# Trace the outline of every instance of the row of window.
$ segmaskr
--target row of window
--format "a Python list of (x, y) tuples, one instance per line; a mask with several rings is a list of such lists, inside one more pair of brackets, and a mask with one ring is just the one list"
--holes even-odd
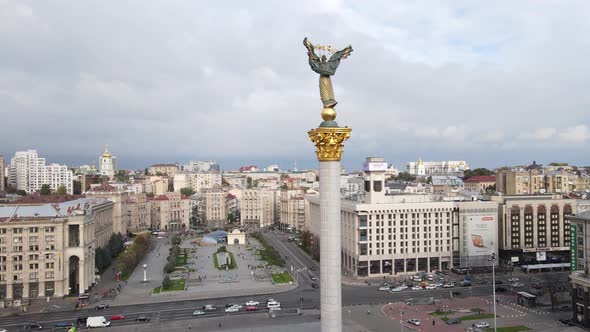
[[(55, 272), (53, 271), (46, 271), (45, 273), (44, 271), (45, 279), (54, 279), (55, 277)], [(19, 273), (17, 273), (12, 275), (12, 280), (15, 281), (22, 281), (23, 279), (23, 274)], [(30, 273), (29, 274), (29, 279), (32, 280), (38, 280), (39, 278), (39, 272), (32, 272)], [(5, 282), (8, 280), (8, 276), (5, 274), (0, 274), (0, 282)]]
[[(51, 233), (55, 232), (55, 227), (53, 226), (46, 226), (41, 228), (39, 227), (29, 227), (28, 230), (29, 233), (37, 233), (42, 229), (47, 233)], [(11, 229), (13, 234), (22, 234), (25, 229), (27, 229), (28, 228), (17, 227), (15, 228), (0, 228), (0, 234), (5, 234), (10, 233)]]

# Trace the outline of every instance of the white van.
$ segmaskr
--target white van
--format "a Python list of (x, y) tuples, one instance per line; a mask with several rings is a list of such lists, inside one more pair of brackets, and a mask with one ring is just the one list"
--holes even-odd
[(89, 328), (103, 327), (107, 327), (111, 325), (111, 322), (107, 320), (104, 316), (95, 316), (93, 317), (88, 317), (86, 323), (86, 327)]
[(280, 310), (280, 302), (275, 301), (271, 301), (267, 303), (267, 308), (271, 310)]

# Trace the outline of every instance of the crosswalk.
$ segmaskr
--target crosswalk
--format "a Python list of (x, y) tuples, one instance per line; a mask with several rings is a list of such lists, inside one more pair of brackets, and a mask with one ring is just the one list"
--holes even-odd
[[(502, 315), (502, 317), (508, 318), (512, 318), (523, 317), (530, 313), (530, 314), (543, 315), (550, 314), (550, 312), (548, 311), (540, 310), (533, 308), (529, 308), (521, 305), (510, 303), (504, 304), (506, 303), (498, 303), (498, 306), (500, 306), (507, 309), (512, 311), (516, 313), (515, 314), (509, 315)], [(486, 303), (488, 304), (492, 303), (488, 300), (486, 300)]]

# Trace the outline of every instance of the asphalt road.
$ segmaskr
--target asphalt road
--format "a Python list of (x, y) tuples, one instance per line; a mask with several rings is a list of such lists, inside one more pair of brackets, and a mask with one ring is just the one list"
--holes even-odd
[[(86, 309), (45, 313), (34, 313), (13, 317), (3, 317), (0, 324), (0, 328), (8, 328), (12, 331), (22, 329), (23, 323), (38, 322), (44, 325), (46, 329), (52, 327), (58, 322), (75, 322), (77, 317), (92, 316), (104, 316), (108, 318), (114, 314), (125, 314), (125, 320), (111, 322), (115, 326), (133, 324), (150, 324), (133, 321), (139, 316), (147, 316), (151, 318), (151, 323), (163, 321), (180, 320), (193, 318), (192, 313), (195, 309), (200, 308), (206, 304), (213, 304), (218, 307), (218, 311), (213, 313), (207, 313), (207, 317), (223, 317), (227, 315), (223, 310), (226, 303), (238, 303), (243, 305), (246, 301), (253, 300), (261, 303), (261, 310), (269, 297), (281, 302), (282, 309), (295, 308), (310, 309), (319, 308), (319, 300), (320, 290), (311, 288), (310, 272), (319, 278), (319, 264), (313, 260), (293, 243), (287, 241), (287, 236), (283, 234), (265, 233), (265, 239), (283, 256), (289, 256), (288, 265), (293, 265), (293, 273), (299, 281), (299, 288), (285, 293), (242, 297), (219, 298), (208, 300), (190, 300), (111, 307), (104, 310)], [(470, 287), (456, 287), (452, 289), (419, 290), (415, 291), (409, 289), (401, 292), (391, 293), (387, 291), (379, 291), (377, 286), (367, 287), (354, 287), (342, 285), (343, 292), (342, 301), (344, 306), (367, 304), (374, 304), (405, 301), (409, 299), (430, 298), (448, 298), (451, 290), (460, 292), (462, 296), (484, 296), (492, 294), (491, 275), (474, 277), (474, 285)], [(531, 283), (538, 283), (544, 280), (543, 275), (534, 275), (518, 276), (520, 282), (525, 286), (521, 288), (515, 288), (514, 291), (526, 290)], [(511, 276), (496, 276), (504, 284), (498, 285), (510, 290), (507, 279)], [(567, 282), (568, 273), (553, 273), (562, 282)], [(239, 311), (228, 315), (248, 315), (252, 312)], [(476, 284), (480, 279), (490, 283), (484, 284)], [(315, 271), (309, 270), (311, 266), (315, 267)], [(456, 275), (454, 279), (463, 278)]]

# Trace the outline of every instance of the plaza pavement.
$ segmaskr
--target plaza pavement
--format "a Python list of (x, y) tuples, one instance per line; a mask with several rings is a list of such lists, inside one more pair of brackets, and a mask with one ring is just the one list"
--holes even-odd
[[(161, 285), (163, 278), (163, 270), (170, 247), (170, 238), (159, 239), (154, 250), (147, 253), (137, 267), (123, 287), (121, 293), (109, 304), (116, 305), (142, 304), (153, 302), (164, 302), (178, 300), (200, 299), (268, 294), (284, 292), (297, 288), (297, 283), (281, 285), (273, 285), (272, 280), (264, 281), (256, 281), (248, 267), (261, 264), (253, 252), (246, 250), (246, 245), (226, 245), (227, 250), (233, 253), (237, 263), (237, 269), (221, 271), (214, 267), (212, 256), (220, 245), (204, 246), (195, 245), (190, 242), (192, 238), (183, 239), (181, 248), (189, 247), (189, 268), (197, 269), (195, 273), (190, 271), (186, 291), (165, 292), (158, 294), (151, 294), (152, 289)], [(143, 283), (143, 264), (147, 264), (147, 271), (148, 283)], [(254, 239), (248, 239), (253, 246), (261, 245)], [(197, 248), (197, 253), (191, 253), (190, 248)], [(237, 280), (226, 282), (231, 279)]]

